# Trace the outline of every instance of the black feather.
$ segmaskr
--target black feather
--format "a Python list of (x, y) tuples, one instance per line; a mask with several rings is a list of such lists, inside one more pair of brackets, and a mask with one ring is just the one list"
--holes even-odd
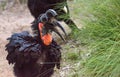
[(18, 33), (14, 33), (9, 39), (8, 38), (9, 42), (6, 46), (6, 50), (8, 53), (7, 57), (5, 58), (8, 60), (9, 64), (15, 64), (14, 67), (14, 72), (17, 77), (51, 77), (51, 75), (52, 75), (54, 71), (54, 67), (57, 66), (58, 70), (60, 67), (61, 53), (60, 51), (61, 47), (53, 40), (51, 44), (48, 46), (46, 46), (40, 43), (36, 38), (31, 36), (29, 33), (30, 32), (24, 31), (26, 32)]

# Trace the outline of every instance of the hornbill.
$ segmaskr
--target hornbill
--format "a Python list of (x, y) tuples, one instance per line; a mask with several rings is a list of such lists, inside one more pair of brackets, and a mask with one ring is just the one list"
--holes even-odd
[(9, 41), (7, 45), (6, 46), (6, 50), (8, 53), (7, 57), (5, 58), (7, 59), (9, 64), (14, 64), (14, 73), (16, 77), (51, 77), (51, 76), (54, 72), (54, 67), (58, 67), (56, 68), (60, 69), (61, 52), (61, 48), (52, 37), (51, 33), (54, 32), (58, 34), (62, 39), (64, 42), (65, 40), (57, 28), (60, 28), (64, 33), (66, 36), (66, 33), (64, 29), (61, 25), (56, 19), (57, 14), (54, 10), (50, 9), (44, 13), (39, 16), (32, 25), (33, 33), (33, 35), (31, 35), (28, 31), (24, 31), (20, 33), (15, 33), (9, 38), (8, 39)]
[(28, 3), (27, 4), (31, 14), (33, 15), (35, 19), (40, 15), (38, 14), (41, 14), (45, 12), (45, 11), (49, 9), (53, 9), (58, 13), (57, 20), (62, 21), (63, 21), (73, 30), (71, 31), (78, 30), (79, 30), (76, 25), (70, 17), (69, 13), (69, 9), (67, 4), (67, 0), (28, 0)]

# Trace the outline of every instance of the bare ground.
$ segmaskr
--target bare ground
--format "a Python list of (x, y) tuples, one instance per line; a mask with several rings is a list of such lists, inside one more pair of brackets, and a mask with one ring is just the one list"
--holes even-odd
[(30, 24), (33, 20), (33, 18), (29, 13), (29, 12), (25, 7), (21, 6), (14, 8), (0, 12), (0, 77), (9, 77), (7, 76), (11, 77), (15, 77), (14, 76), (12, 69), (13, 71), (12, 66), (13, 65), (9, 65), (6, 59), (7, 52), (5, 50), (5, 45), (7, 42), (6, 38), (7, 39), (13, 32), (18, 32), (24, 30), (29, 30), (30, 28), (29, 29)]

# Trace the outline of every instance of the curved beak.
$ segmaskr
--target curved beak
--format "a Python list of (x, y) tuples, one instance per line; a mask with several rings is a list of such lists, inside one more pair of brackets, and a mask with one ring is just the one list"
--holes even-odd
[[(42, 27), (42, 32), (41, 32), (42, 34), (47, 34), (49, 31), (53, 31), (59, 35), (61, 39), (65, 42), (67, 41), (64, 39), (63, 34), (61, 32), (62, 31), (64, 33), (65, 37), (67, 37), (67, 35), (63, 27), (62, 27), (62, 25), (59, 23), (56, 18), (57, 14), (56, 11), (53, 10), (52, 9), (50, 9), (48, 11), (46, 11), (46, 13), (41, 15), (40, 18), (38, 18), (39, 21), (38, 22), (41, 22), (44, 23), (44, 27)], [(58, 29), (58, 28), (60, 28)], [(60, 31), (60, 30), (62, 30)], [(45, 27), (45, 28), (44, 28)]]
[[(53, 27), (52, 31), (53, 31), (58, 34), (63, 41), (66, 42), (66, 41), (62, 35), (60, 31), (61, 30), (64, 34), (66, 38), (67, 36), (66, 31), (64, 29), (61, 24), (57, 21), (53, 21), (52, 23), (54, 27)], [(58, 28), (59, 28), (59, 29), (58, 30)]]

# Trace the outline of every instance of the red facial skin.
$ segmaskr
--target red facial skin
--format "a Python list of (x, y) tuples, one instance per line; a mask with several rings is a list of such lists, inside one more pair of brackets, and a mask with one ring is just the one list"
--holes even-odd
[(39, 26), (40, 36), (40, 37), (45, 45), (47, 46), (51, 44), (50, 43), (52, 42), (52, 35), (49, 33), (48, 33), (44, 35), (42, 35), (42, 31), (44, 24), (43, 23), (39, 23), (38, 28)]

